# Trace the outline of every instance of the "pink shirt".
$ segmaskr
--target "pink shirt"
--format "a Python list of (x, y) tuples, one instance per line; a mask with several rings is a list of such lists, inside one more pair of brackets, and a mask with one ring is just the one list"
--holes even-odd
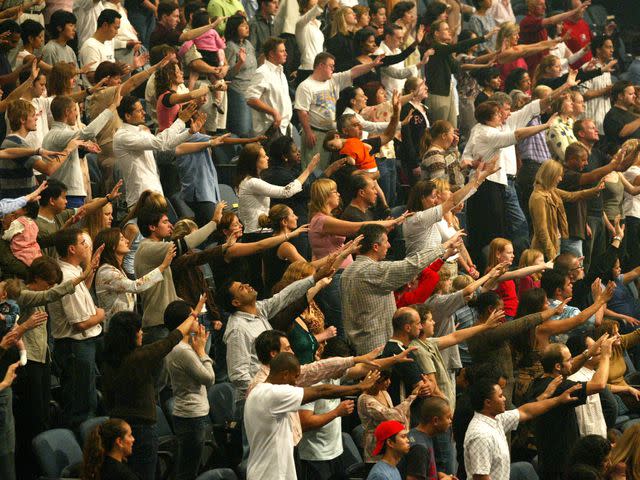
[(168, 91), (161, 94), (158, 98), (156, 108), (157, 112), (158, 126), (158, 133), (170, 127), (175, 121), (178, 115), (180, 108), (180, 104), (169, 106), (169, 99), (171, 94), (176, 92)]
[(204, 33), (193, 40), (189, 40), (183, 44), (178, 53), (179, 56), (183, 56), (194, 43), (198, 50), (202, 50), (206, 51), (215, 52), (226, 49), (226, 41), (213, 29)]
[[(344, 245), (346, 237), (338, 235), (323, 233), (324, 224), (328, 215), (321, 213), (317, 213), (310, 221), (308, 234), (309, 240), (312, 250), (314, 260), (324, 257), (334, 252)], [(350, 254), (343, 262), (340, 268), (345, 268), (353, 262), (353, 258)]]
[(37, 237), (39, 229), (35, 221), (30, 218), (25, 216), (22, 216), (13, 221), (20, 223), (23, 227), (22, 232), (15, 234), (11, 239), (10, 244), (10, 248), (14, 256), (28, 266), (37, 258), (41, 257), (42, 253), (39, 245), (37, 241)]

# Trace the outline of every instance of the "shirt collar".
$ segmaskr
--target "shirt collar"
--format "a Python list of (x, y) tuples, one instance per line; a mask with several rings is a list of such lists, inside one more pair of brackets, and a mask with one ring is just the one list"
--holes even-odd
[(499, 426), (499, 425), (498, 421), (494, 418), (492, 418), (481, 413), (476, 411), (475, 413), (474, 411), (474, 419), (476, 419), (481, 422), (486, 424), (498, 430)]
[(269, 70), (270, 70), (277, 73), (282, 73), (283, 71), (283, 66), (281, 65), (276, 65), (267, 60), (265, 60), (265, 64)]

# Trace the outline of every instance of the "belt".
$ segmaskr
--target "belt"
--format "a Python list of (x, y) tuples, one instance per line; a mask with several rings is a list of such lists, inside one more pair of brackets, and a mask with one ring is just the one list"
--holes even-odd
[(508, 180), (516, 180), (516, 175), (507, 174), (506, 176)]
[(326, 133), (330, 131), (330, 129), (322, 129), (311, 126), (310, 128), (315, 131), (317, 131), (321, 132)]

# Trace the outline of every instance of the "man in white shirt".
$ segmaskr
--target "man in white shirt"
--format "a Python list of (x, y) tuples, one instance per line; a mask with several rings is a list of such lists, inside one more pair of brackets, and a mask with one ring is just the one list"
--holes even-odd
[[(406, 68), (403, 60), (401, 62), (381, 68), (381, 82), (390, 97), (394, 91), (402, 92), (406, 79), (412, 76), (417, 76), (420, 69), (426, 62), (421, 62)], [(385, 25), (383, 34), (384, 38), (375, 54), (382, 54), (386, 56), (396, 55), (401, 53), (401, 49), (405, 36), (405, 32), (404, 28), (396, 24), (390, 23)]]
[(283, 39), (271, 37), (263, 44), (263, 50), (266, 60), (256, 71), (254, 80), (245, 93), (248, 106), (252, 108), (253, 126), (254, 136), (264, 135), (271, 127), (279, 129), (283, 136), (287, 134), (292, 115), (292, 106), (289, 94), (289, 86), (283, 68), (287, 58), (287, 53)]
[(103, 3), (105, 9), (111, 9), (116, 11), (121, 15), (120, 22), (120, 27), (118, 33), (113, 41), (115, 56), (118, 61), (122, 61), (130, 64), (133, 60), (133, 53), (139, 49), (142, 45), (137, 33), (128, 18), (127, 10), (123, 7), (121, 0), (110, 0)]
[(95, 33), (97, 25), (101, 25), (97, 21), (101, 13), (105, 8), (102, 0), (74, 0), (73, 5), (73, 12), (77, 19), (77, 31), (78, 45), (81, 46)]
[(303, 129), (302, 142), (302, 165), (307, 166), (316, 152), (321, 154), (320, 168), (325, 169), (328, 165), (328, 153), (321, 150), (326, 132), (336, 128), (335, 113), (340, 91), (353, 84), (353, 79), (358, 77), (382, 64), (380, 57), (372, 62), (355, 66), (351, 70), (334, 74), (335, 66), (335, 57), (326, 51), (316, 55), (313, 66), (313, 73), (298, 86), (295, 97), (295, 107)]
[[(88, 288), (93, 279), (93, 272), (87, 272), (86, 280), (77, 285), (74, 293), (65, 296), (61, 299), (48, 305), (51, 324), (51, 334), (54, 339), (54, 358), (61, 371), (60, 378), (64, 408), (65, 424), (77, 426), (83, 421), (95, 415), (97, 404), (97, 398), (95, 368), (96, 340), (102, 331), (102, 323), (105, 318), (104, 310), (96, 307)], [(58, 232), (56, 242), (56, 250), (60, 258), (58, 263), (62, 272), (62, 281), (74, 280), (83, 275), (82, 265), (88, 265), (93, 271), (97, 268), (100, 256), (100, 249), (91, 259), (91, 248), (87, 235), (77, 228), (71, 227)]]
[[(575, 401), (571, 394), (581, 386), (577, 385), (566, 390), (559, 396), (525, 404), (516, 409), (506, 411), (506, 399), (500, 386), (490, 379), (483, 378), (476, 381), (470, 388), (469, 396), (475, 412), (466, 432), (464, 442), (464, 458), (467, 478), (475, 480), (509, 480), (511, 468), (509, 445), (505, 434), (516, 429), (520, 422), (525, 422), (545, 413), (554, 407)], [(517, 462), (519, 472), (528, 469), (527, 473), (534, 473), (533, 467), (529, 464)], [(525, 475), (523, 478), (532, 478)]]
[(145, 118), (145, 112), (140, 101), (134, 96), (125, 96), (118, 108), (118, 113), (124, 124), (113, 135), (113, 149), (116, 160), (116, 165), (120, 168), (126, 189), (126, 201), (128, 206), (134, 206), (143, 190), (152, 190), (163, 194), (163, 192), (153, 151), (169, 151), (173, 150), (182, 143), (187, 141), (191, 135), (199, 131), (204, 121), (203, 116), (198, 115), (192, 120), (191, 127), (187, 130), (185, 123), (196, 113), (196, 106), (191, 104), (180, 112), (173, 125), (154, 136), (144, 124)]
[[(604, 134), (603, 122), (606, 115), (611, 108), (610, 94), (613, 84), (611, 78), (611, 73), (607, 72), (580, 84), (579, 88), (584, 97), (585, 107), (584, 117), (593, 119), (600, 135)], [(590, 47), (595, 61), (595, 68), (601, 68), (607, 65), (613, 59), (614, 47), (612, 40), (604, 36), (597, 36), (592, 39)], [(586, 65), (581, 68), (585, 69)]]
[[(121, 98), (118, 92), (114, 98), (112, 103), (88, 125), (80, 129), (76, 128), (79, 110), (77, 104), (70, 96), (56, 96), (51, 104), (51, 110), (54, 121), (50, 126), (50, 130), (43, 139), (43, 147), (55, 151), (63, 150), (72, 139), (89, 140), (94, 139), (113, 117)], [(75, 146), (66, 162), (51, 176), (65, 183), (68, 188), (68, 193), (67, 197), (70, 207), (78, 207), (82, 206), (88, 193), (85, 188), (80, 156)], [(90, 143), (85, 145), (89, 151), (97, 152), (99, 148), (94, 144)]]
[(290, 418), (288, 413), (298, 411), (303, 404), (322, 398), (338, 398), (351, 395), (358, 395), (372, 387), (380, 373), (371, 372), (362, 382), (352, 386), (320, 385), (303, 388), (294, 386), (300, 373), (300, 365), (294, 354), (283, 352), (274, 357), (270, 364), (270, 372), (265, 382), (256, 385), (247, 398), (244, 413), (244, 422), (250, 449), (247, 471), (247, 479), (259, 478), (266, 480), (297, 479), (293, 453), (293, 438)]

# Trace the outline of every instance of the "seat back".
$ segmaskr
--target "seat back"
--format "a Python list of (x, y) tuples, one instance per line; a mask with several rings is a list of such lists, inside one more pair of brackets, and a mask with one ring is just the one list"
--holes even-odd
[(203, 473), (196, 478), (196, 480), (237, 480), (237, 477), (233, 470), (228, 468), (220, 468), (218, 469), (214, 469)]
[(232, 187), (228, 185), (220, 183), (219, 188), (221, 196), (221, 199), (227, 202), (228, 208), (232, 209), (233, 211), (237, 211), (239, 201), (238, 197)]
[(343, 432), (342, 435), (343, 451), (342, 455), (343, 465), (347, 468), (353, 465), (358, 463), (362, 463), (363, 459), (355, 443), (351, 436), (347, 433)]
[(43, 475), (49, 477), (60, 477), (64, 468), (82, 461), (82, 451), (72, 431), (67, 429), (53, 429), (41, 433), (32, 440), (32, 446)]
[(110, 418), (106, 416), (100, 416), (98, 417), (94, 417), (84, 421), (79, 427), (78, 429), (80, 445), (84, 445), (86, 440), (93, 429), (98, 425), (100, 425)]
[(212, 424), (217, 425), (223, 425), (231, 421), (235, 420), (235, 390), (231, 383), (218, 383), (220, 384), (215, 384), (208, 389), (208, 396), (210, 408), (209, 415)]
[(157, 428), (158, 436), (160, 437), (173, 436), (173, 432), (171, 427), (161, 407), (156, 404), (157, 420)]

